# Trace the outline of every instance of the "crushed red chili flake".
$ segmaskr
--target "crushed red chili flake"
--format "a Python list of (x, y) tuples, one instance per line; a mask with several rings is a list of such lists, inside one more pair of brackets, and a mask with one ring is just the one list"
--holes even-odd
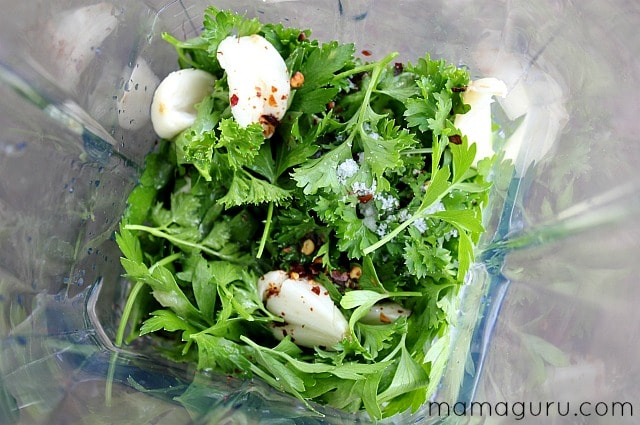
[(269, 114), (269, 115), (264, 114), (259, 117), (259, 123), (264, 127), (263, 134), (266, 137), (270, 137), (275, 131), (275, 129), (279, 123), (278, 119), (273, 115)]
[(467, 88), (466, 86), (461, 86), (463, 87), (452, 87), (451, 90), (452, 92), (457, 93), (461, 92), (465, 92)]
[(273, 296), (275, 296), (279, 295), (280, 291), (280, 288), (275, 284), (271, 282), (268, 285), (266, 293), (266, 297), (267, 299)]
[(394, 76), (397, 76), (403, 72), (404, 68), (404, 67), (403, 63), (399, 62), (395, 62), (397, 63), (394, 63)]
[(368, 194), (359, 196), (358, 197), (359, 202), (365, 204), (372, 200), (373, 198), (373, 194)]
[(366, 49), (361, 51), (362, 55), (367, 56), (367, 57), (372, 55), (372, 52), (369, 50)]
[(313, 276), (317, 276), (321, 274), (323, 271), (324, 267), (322, 263), (317, 263), (313, 262), (308, 268), (309, 274)]
[(319, 286), (314, 285), (313, 287), (312, 285), (311, 291), (314, 293), (319, 296), (321, 291)]
[(306, 268), (301, 264), (297, 262), (294, 262), (290, 264), (289, 269), (289, 274), (293, 274), (294, 273), (298, 275), (298, 277), (306, 277), (308, 274)]
[(278, 118), (272, 115), (260, 115), (260, 124), (269, 124), (275, 127), (279, 124)]
[(230, 103), (231, 107), (233, 107), (237, 105), (239, 101), (238, 95), (234, 94), (230, 97)]
[(453, 144), (459, 145), (462, 144), (462, 139), (460, 135), (450, 135), (449, 138), (449, 142)]
[(335, 282), (346, 283), (349, 279), (349, 277), (347, 272), (341, 272), (338, 270), (332, 270), (331, 273), (331, 279)]

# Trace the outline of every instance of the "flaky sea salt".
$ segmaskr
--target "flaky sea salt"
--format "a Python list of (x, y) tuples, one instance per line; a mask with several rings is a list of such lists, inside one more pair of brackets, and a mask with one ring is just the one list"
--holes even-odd
[(425, 214), (433, 214), (437, 212), (444, 211), (445, 209), (445, 207), (443, 203), (439, 201), (429, 207), (425, 210)]
[(378, 236), (382, 238), (383, 237), (387, 234), (387, 224), (385, 223), (379, 223), (375, 231)]
[(377, 184), (375, 180), (374, 179), (371, 186), (369, 186), (362, 182), (354, 182), (352, 186), (352, 189), (354, 193), (358, 196), (375, 195), (375, 193), (377, 188)]
[(381, 194), (376, 196), (376, 199), (380, 201), (381, 203), (381, 209), (384, 211), (392, 211), (398, 207), (399, 206), (399, 202), (396, 198), (389, 194)]
[(359, 168), (358, 164), (354, 160), (350, 158), (339, 164), (336, 171), (338, 181), (340, 184), (345, 185), (348, 178), (352, 177), (354, 175), (358, 172)]
[(412, 224), (420, 233), (424, 233), (427, 229), (427, 227), (428, 227), (425, 219), (423, 218), (417, 218)]

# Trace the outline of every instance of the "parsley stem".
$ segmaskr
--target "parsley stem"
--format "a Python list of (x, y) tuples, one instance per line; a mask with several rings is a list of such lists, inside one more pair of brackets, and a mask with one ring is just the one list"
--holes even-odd
[(338, 74), (334, 75), (333, 82), (347, 77), (352, 75), (356, 75), (373, 69), (381, 65), (385, 65), (398, 55), (398, 52), (393, 52), (378, 62), (367, 63), (363, 65), (357, 66), (349, 70), (344, 71)]
[(167, 264), (169, 264), (175, 260), (179, 259), (182, 255), (182, 253), (175, 253), (162, 259), (153, 264), (149, 269), (149, 273), (152, 274), (154, 270), (158, 267), (163, 266)]
[(375, 243), (363, 249), (363, 254), (368, 255), (374, 251), (381, 247), (394, 238), (399, 234), (417, 219), (420, 212), (419, 210), (418, 212), (402, 223), (396, 228), (381, 239)]
[(363, 107), (360, 108), (358, 120), (360, 123), (364, 123), (364, 118), (367, 110), (365, 106), (369, 106), (372, 93), (378, 83), (383, 70), (387, 64), (393, 60), (399, 53), (395, 52), (388, 55), (384, 58), (375, 64), (371, 77), (371, 79), (367, 87), (362, 103)]
[(119, 348), (123, 345), (124, 335), (131, 311), (132, 311), (138, 294), (144, 286), (144, 282), (138, 280), (130, 292), (125, 305), (119, 324), (115, 341), (115, 346)]
[(176, 245), (181, 245), (200, 250), (210, 255), (232, 262), (236, 262), (238, 260), (231, 256), (223, 254), (215, 250), (209, 248), (201, 244), (185, 240), (171, 235), (156, 228), (140, 225), (129, 224), (123, 227), (127, 230), (133, 230), (144, 231), (150, 234), (167, 240)]
[(105, 388), (105, 402), (106, 406), (111, 407), (112, 405), (113, 381), (114, 381), (116, 365), (118, 357), (118, 352), (112, 352), (110, 356), (109, 364), (107, 372)]
[[(144, 284), (142, 281), (138, 281), (131, 290), (127, 299), (119, 324), (115, 341), (115, 346), (119, 348), (122, 346), (124, 339), (124, 335), (128, 321), (136, 299)], [(181, 257), (182, 253), (175, 253), (160, 260), (152, 265), (149, 269), (149, 273), (153, 273), (155, 268), (168, 264)]]
[(415, 213), (396, 228), (381, 239), (375, 243), (363, 249), (363, 254), (368, 255), (393, 239), (410, 225), (418, 219), (423, 217), (423, 213), (429, 206), (433, 205), (437, 202), (442, 200), (442, 198), (457, 186), (455, 182), (449, 186), (432, 202), (428, 205), (421, 205)]
[(261, 258), (264, 249), (266, 244), (266, 241), (270, 233), (270, 228), (273, 214), (274, 206), (274, 202), (270, 202), (268, 208), (267, 215), (263, 232), (260, 242), (257, 254), (256, 253), (256, 258)]
[(406, 155), (425, 154), (429, 154), (433, 153), (433, 148), (422, 148), (420, 149), (413, 149), (402, 151), (401, 154)]

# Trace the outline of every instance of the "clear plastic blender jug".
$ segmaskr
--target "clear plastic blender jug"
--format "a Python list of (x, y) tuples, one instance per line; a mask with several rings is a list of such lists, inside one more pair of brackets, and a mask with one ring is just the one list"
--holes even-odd
[[(486, 402), (484, 412), (451, 412), (440, 417), (427, 409), (386, 420), (391, 423), (438, 423), (442, 422), (531, 423), (633, 423), (632, 410), (640, 394), (637, 382), (640, 322), (636, 306), (640, 226), (635, 218), (640, 208), (639, 125), (640, 42), (636, 28), (640, 20), (640, 6), (635, 1), (525, 1), (246, 0), (211, 2), (264, 20), (312, 30), (315, 38), (355, 42), (358, 48), (380, 55), (399, 50), (399, 60), (414, 61), (426, 53), (469, 67), (472, 77), (495, 76), (506, 81), (510, 95), (493, 106), (506, 137), (505, 154), (517, 164), (515, 173), (496, 170), (486, 234), (479, 247), (477, 266), (464, 292), (457, 330), (445, 376), (433, 401), (450, 403)], [(296, 402), (262, 384), (195, 375), (191, 368), (161, 360), (149, 347), (129, 347), (118, 354), (112, 343), (127, 289), (112, 236), (147, 154), (156, 142), (147, 114), (154, 88), (163, 76), (178, 67), (172, 48), (159, 37), (164, 30), (184, 39), (198, 34), (206, 1), (5, 1), (0, 19), (0, 378), (0, 424), (107, 423), (351, 423), (368, 419), (326, 409), (322, 418), (307, 412)], [(534, 409), (519, 415), (528, 402)]]

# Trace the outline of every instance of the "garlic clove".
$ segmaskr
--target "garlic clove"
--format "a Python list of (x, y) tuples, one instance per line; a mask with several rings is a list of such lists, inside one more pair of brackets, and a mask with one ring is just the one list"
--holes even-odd
[(275, 271), (271, 271), (259, 278), (258, 283), (258, 292), (263, 302), (267, 300), (272, 294), (279, 292), (283, 282), (289, 278), (288, 274), (280, 269)]
[(329, 349), (344, 339), (348, 333), (348, 323), (329, 295), (327, 290), (320, 283), (306, 279), (290, 279), (284, 271), (275, 271), (268, 273), (259, 279), (258, 284), (259, 293), (268, 311), (283, 318), (285, 323), (275, 324), (272, 330), (276, 338), (281, 339), (287, 336), (291, 337), (293, 342), (301, 346), (308, 347), (321, 346)]
[(229, 96), (232, 114), (240, 126), (245, 127), (254, 123), (260, 123), (263, 127), (263, 134), (267, 138), (272, 136), (278, 123), (284, 116), (288, 107), (291, 87), (288, 71), (285, 62), (279, 53), (271, 43), (261, 36), (255, 34), (250, 36), (237, 37), (231, 36), (224, 39), (219, 45), (217, 52), (217, 58), (222, 68), (226, 71), (229, 88)]
[(274, 326), (272, 330), (275, 337), (279, 340), (281, 340), (288, 336), (291, 337), (292, 342), (299, 346), (311, 348), (318, 346), (324, 349), (331, 350), (333, 346), (341, 341), (344, 337), (337, 339), (336, 337), (338, 334), (326, 326), (320, 327), (311, 327), (307, 324), (296, 325), (289, 323)]
[(399, 304), (394, 302), (382, 302), (373, 306), (366, 315), (359, 320), (361, 323), (373, 325), (379, 325), (392, 323), (402, 317), (409, 317), (412, 311), (405, 308)]
[(455, 115), (454, 125), (459, 129), (462, 134), (466, 136), (470, 144), (476, 143), (476, 155), (472, 165), (476, 167), (478, 162), (483, 159), (492, 156), (494, 152), (492, 145), (493, 134), (492, 130), (491, 107), (494, 96), (506, 97), (507, 92), (507, 88), (504, 82), (495, 78), (483, 78), (469, 83), (466, 90), (462, 96), (464, 103), (470, 105), (471, 109), (467, 113)]
[(154, 130), (160, 138), (171, 139), (189, 127), (195, 122), (197, 113), (195, 106), (207, 96), (213, 92), (216, 80), (214, 76), (202, 70), (194, 69), (182, 69), (171, 73), (159, 84), (154, 94), (151, 109), (151, 118)]

